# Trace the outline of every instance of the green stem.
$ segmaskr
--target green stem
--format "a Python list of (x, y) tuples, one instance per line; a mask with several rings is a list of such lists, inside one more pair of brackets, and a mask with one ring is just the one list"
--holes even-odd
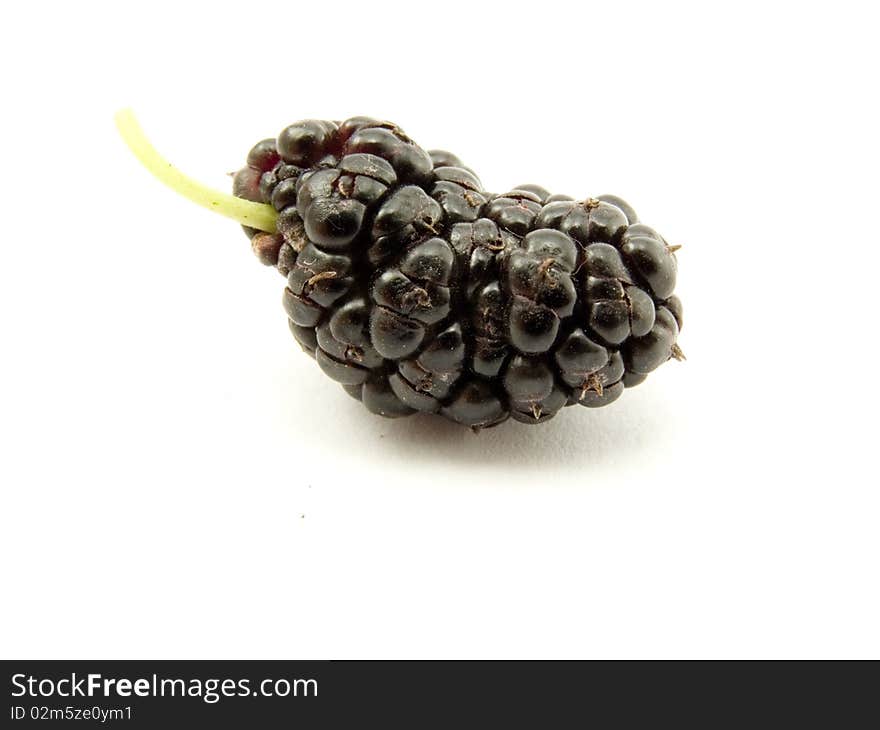
[(268, 232), (275, 232), (277, 214), (272, 206), (242, 199), (229, 194), (214, 190), (196, 181), (182, 173), (160, 155), (146, 137), (132, 110), (124, 108), (115, 115), (117, 129), (130, 150), (155, 177), (183, 196), (200, 205), (235, 220), (244, 225)]

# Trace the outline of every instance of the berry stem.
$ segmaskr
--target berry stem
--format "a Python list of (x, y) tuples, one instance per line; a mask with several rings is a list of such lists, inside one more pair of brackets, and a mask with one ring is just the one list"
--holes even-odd
[(213, 189), (185, 175), (160, 155), (147, 138), (132, 110), (124, 109), (115, 114), (115, 120), (118, 131), (130, 150), (138, 159), (155, 177), (175, 191), (193, 202), (250, 227), (271, 233), (276, 231), (276, 212), (272, 206), (249, 201)]

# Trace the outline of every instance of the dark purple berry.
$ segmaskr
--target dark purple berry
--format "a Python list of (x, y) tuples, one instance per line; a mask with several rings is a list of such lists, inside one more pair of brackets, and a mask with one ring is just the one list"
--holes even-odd
[(341, 123), (305, 120), (286, 127), (276, 139), (262, 140), (250, 150), (245, 167), (233, 176), (233, 191), (238, 197), (272, 206), (277, 211), (276, 232), (262, 232), (246, 227), (256, 257), (286, 276), (283, 303), (294, 338), (326, 374), (372, 412), (389, 418), (431, 412), (476, 429), (497, 425), (508, 418), (531, 425), (545, 422), (569, 404), (597, 407), (609, 404), (668, 359), (684, 357), (676, 342), (682, 323), (682, 302), (673, 294), (676, 278), (675, 249), (651, 228), (639, 222), (632, 207), (614, 195), (576, 200), (527, 183), (498, 196), (485, 192), (477, 175), (454, 155), (440, 150), (424, 151), (394, 123), (356, 116)]

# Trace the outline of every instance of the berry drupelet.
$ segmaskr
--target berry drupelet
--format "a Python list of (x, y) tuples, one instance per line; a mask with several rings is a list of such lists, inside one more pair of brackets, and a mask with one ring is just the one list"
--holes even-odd
[(530, 425), (548, 420), (566, 405), (600, 406), (609, 404), (669, 358), (684, 358), (676, 342), (682, 323), (682, 305), (673, 293), (676, 277), (675, 249), (652, 229), (640, 223), (632, 207), (610, 194), (578, 201), (526, 184), (496, 196), (485, 191), (477, 175), (450, 152), (421, 149), (396, 125), (362, 116), (340, 122), (304, 120), (255, 145), (233, 180), (233, 194), (244, 208), (227, 214), (241, 221), (260, 262), (273, 266), (287, 279), (282, 301), (295, 339), (328, 376), (375, 413), (392, 418), (420, 412), (436, 413), (473, 428), (490, 427), (510, 418)]

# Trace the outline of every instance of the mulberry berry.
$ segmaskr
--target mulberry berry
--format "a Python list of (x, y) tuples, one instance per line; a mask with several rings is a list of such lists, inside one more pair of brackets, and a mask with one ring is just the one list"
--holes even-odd
[[(682, 305), (674, 293), (677, 271), (675, 247), (639, 220), (633, 208), (616, 196), (602, 195), (579, 201), (527, 183), (497, 196), (485, 191), (477, 175), (450, 152), (420, 149), (397, 125), (363, 116), (340, 122), (304, 120), (284, 128), (276, 139), (263, 139), (248, 152), (245, 166), (235, 174), (227, 213), (242, 223), (260, 262), (274, 266), (287, 278), (282, 300), (294, 338), (326, 374), (374, 413), (393, 418), (419, 412), (436, 413), (473, 428), (493, 426), (509, 418), (531, 424), (547, 421), (566, 405), (605, 406), (671, 358), (684, 359), (676, 341), (682, 326)], [(119, 128), (130, 140), (141, 134), (133, 119), (121, 114)], [(140, 158), (161, 178), (180, 189), (155, 159)], [(140, 152), (148, 143), (138, 138)]]
[(266, 140), (254, 147), (234, 186), (236, 195), (269, 203), (279, 210), (279, 239), (257, 237), (263, 262), (280, 246), (276, 265), (289, 276), (284, 302), (297, 340), (315, 355), (321, 368), (375, 411), (392, 417), (419, 411), (437, 413), (475, 428), (497, 424), (509, 416), (526, 423), (542, 423), (567, 405), (601, 406), (615, 400), (625, 388), (642, 382), (646, 374), (680, 352), (675, 344), (681, 324), (681, 304), (673, 294), (677, 268), (673, 250), (659, 234), (639, 222), (634, 209), (618, 197), (603, 195), (580, 202), (533, 185), (521, 185), (502, 195), (486, 194), (477, 176), (450, 152), (421, 150), (395, 125), (363, 117), (340, 123), (304, 121), (285, 128), (274, 147)]

